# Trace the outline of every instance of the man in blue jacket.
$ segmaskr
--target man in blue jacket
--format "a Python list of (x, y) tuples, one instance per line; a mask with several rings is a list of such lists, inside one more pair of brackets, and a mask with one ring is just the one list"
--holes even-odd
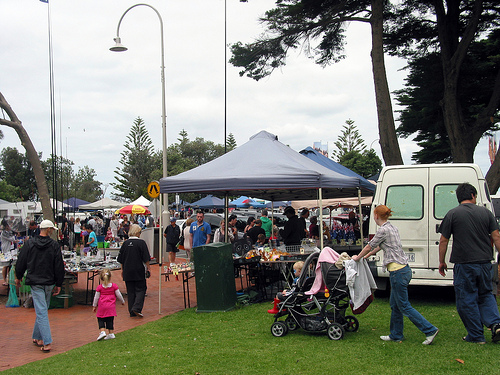
[(33, 237), (28, 240), (21, 249), (16, 265), (16, 285), (20, 286), (20, 281), (23, 277), (26, 270), (26, 284), (31, 286), (31, 292), (36, 314), (36, 319), (32, 335), (33, 343), (41, 347), (41, 352), (49, 352), (51, 349), (52, 338), (48, 316), (48, 309), (50, 304), (51, 294), (56, 295), (60, 293), (65, 273), (62, 255), (59, 244), (50, 237), (54, 231), (59, 229), (49, 220), (43, 220), (40, 225), (40, 234)]

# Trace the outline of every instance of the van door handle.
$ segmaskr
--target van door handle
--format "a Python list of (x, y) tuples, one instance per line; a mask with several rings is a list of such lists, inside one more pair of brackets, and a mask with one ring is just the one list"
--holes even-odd
[(436, 225), (436, 233), (439, 233), (439, 231), (441, 223), (437, 224)]

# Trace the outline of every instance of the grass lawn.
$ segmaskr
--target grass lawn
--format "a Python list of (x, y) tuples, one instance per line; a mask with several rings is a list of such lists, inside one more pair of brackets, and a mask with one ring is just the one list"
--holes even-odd
[[(487, 345), (480, 345), (462, 342), (461, 337), (465, 335), (465, 330), (456, 312), (451, 288), (410, 288), (410, 301), (429, 321), (439, 328), (440, 332), (433, 345), (427, 346), (420, 344), (426, 338), (409, 321), (405, 319), (405, 340), (401, 343), (380, 341), (379, 336), (388, 334), (390, 311), (388, 298), (377, 298), (365, 313), (357, 316), (360, 322), (360, 330), (354, 333), (347, 332), (342, 340), (332, 341), (323, 333), (309, 333), (299, 329), (281, 338), (272, 337), (270, 329), (274, 317), (266, 311), (272, 306), (269, 302), (247, 306), (223, 313), (196, 313), (195, 309), (189, 309), (119, 334), (116, 339), (90, 343), (82, 347), (43, 360), (5, 371), (5, 375), (18, 374), (197, 374), (205, 375), (218, 374), (320, 374), (324, 373), (373, 374), (498, 374), (500, 344), (492, 344), (490, 331), (486, 331)], [(115, 324), (121, 324), (119, 316)]]

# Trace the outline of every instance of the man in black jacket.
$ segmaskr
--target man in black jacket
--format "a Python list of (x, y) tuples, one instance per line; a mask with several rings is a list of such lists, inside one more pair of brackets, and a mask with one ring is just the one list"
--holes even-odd
[[(284, 242), (286, 247), (291, 246), (300, 245), (302, 239), (304, 235), (304, 228), (302, 223), (297, 216), (293, 207), (289, 206), (285, 208), (284, 214), (287, 216), (288, 220), (285, 224), (284, 228), (281, 233)], [(291, 248), (286, 250), (296, 251), (299, 249)]]
[(50, 220), (43, 220), (40, 225), (40, 234), (27, 240), (19, 253), (16, 265), (16, 285), (20, 286), (20, 281), (27, 270), (26, 280), (26, 284), (31, 286), (31, 292), (36, 314), (36, 319), (32, 335), (33, 343), (41, 347), (41, 352), (47, 352), (51, 350), (52, 339), (48, 314), (48, 310), (50, 303), (51, 295), (58, 295), (60, 292), (65, 273), (62, 255), (59, 244), (50, 237), (55, 230), (58, 230)]

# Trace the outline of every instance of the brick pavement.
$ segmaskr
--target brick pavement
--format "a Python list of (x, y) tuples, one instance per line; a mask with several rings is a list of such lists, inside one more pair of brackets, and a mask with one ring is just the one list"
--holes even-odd
[[(51, 353), (41, 353), (38, 347), (32, 344), (31, 335), (36, 313), (33, 308), (7, 308), (5, 304), (7, 299), (8, 287), (0, 286), (0, 325), (3, 338), (0, 342), (0, 350), (2, 354), (2, 359), (0, 363), (0, 371), (35, 361), (76, 348), (96, 340), (99, 332), (97, 325), (97, 320), (91, 306), (83, 305), (77, 302), (85, 302), (86, 272), (79, 275), (78, 284), (73, 284), (75, 305), (67, 309), (58, 308), (49, 310), (49, 317), (53, 341)], [(148, 282), (148, 290), (144, 310), (144, 318), (129, 317), (127, 305), (117, 304), (117, 318), (115, 318), (115, 333), (119, 333), (184, 309), (182, 281), (177, 281), (171, 276), (169, 282), (162, 278), (161, 291), (161, 314), (159, 308), (159, 290), (158, 265), (151, 265), (152, 274)], [(111, 280), (118, 285), (122, 294), (126, 293), (125, 283), (121, 279), (120, 271), (113, 271)], [(196, 306), (195, 279), (189, 280), (191, 307)]]

